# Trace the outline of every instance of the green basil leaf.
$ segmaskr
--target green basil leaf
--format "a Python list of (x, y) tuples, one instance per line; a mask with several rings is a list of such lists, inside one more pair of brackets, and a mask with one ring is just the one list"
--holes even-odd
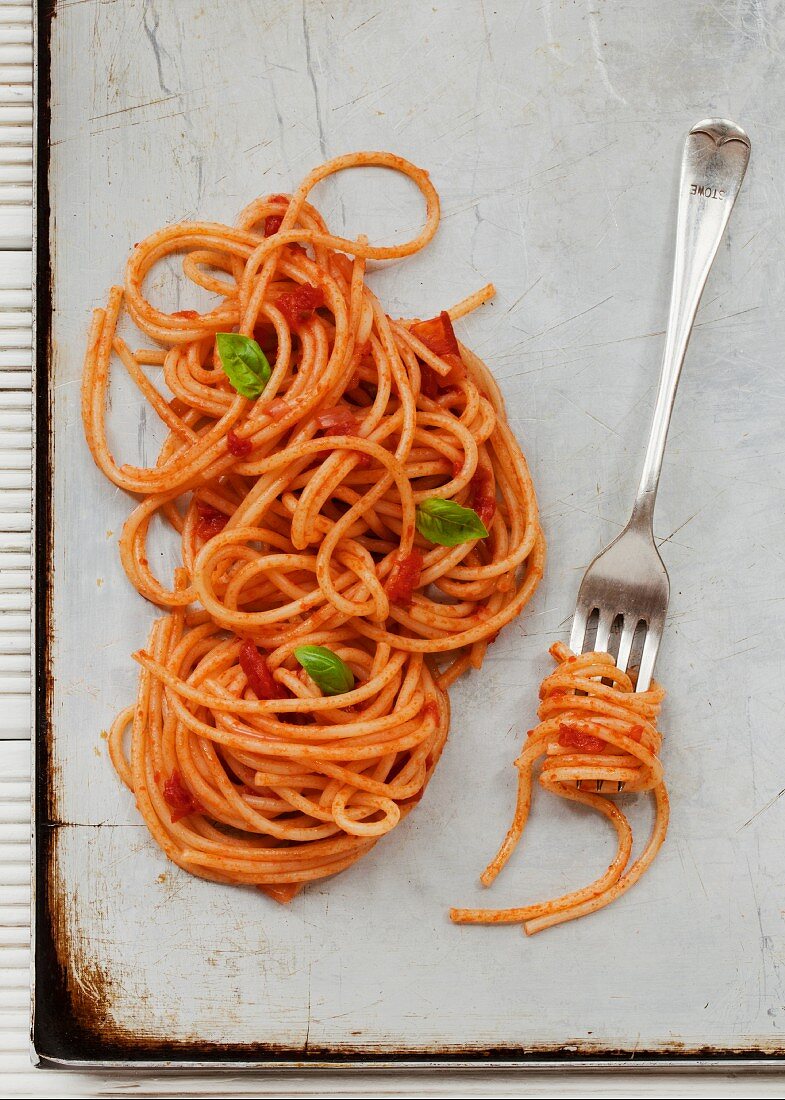
[(488, 531), (479, 516), (473, 509), (464, 507), (451, 500), (439, 498), (429, 498), (416, 507), (416, 526), (418, 531), (431, 542), (441, 545), (451, 547), (479, 538), (488, 537)]
[(326, 696), (338, 695), (352, 690), (354, 686), (354, 676), (348, 665), (327, 647), (310, 645), (295, 648), (293, 655)]
[(222, 367), (234, 389), (243, 396), (249, 398), (257, 398), (262, 392), (271, 374), (270, 364), (257, 342), (249, 337), (235, 333), (216, 333), (216, 344)]

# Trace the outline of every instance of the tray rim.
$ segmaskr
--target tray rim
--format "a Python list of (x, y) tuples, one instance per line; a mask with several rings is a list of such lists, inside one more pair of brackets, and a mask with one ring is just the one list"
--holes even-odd
[[(780, 1050), (715, 1048), (666, 1049), (662, 1051), (583, 1050), (574, 1042), (552, 1050), (516, 1046), (489, 1048), (402, 1050), (400, 1056), (386, 1051), (373, 1055), (363, 1048), (336, 1047), (312, 1050), (277, 1046), (141, 1040), (134, 1049), (124, 1040), (83, 1028), (81, 1024), (63, 1027), (71, 1005), (65, 978), (65, 968), (56, 951), (48, 910), (51, 849), (47, 809), (50, 804), (49, 725), (52, 675), (50, 661), (52, 513), (51, 498), (52, 440), (48, 367), (51, 342), (52, 274), (50, 248), (49, 165), (51, 70), (51, 31), (59, 0), (33, 0), (33, 270), (35, 279), (32, 309), (33, 351), (32, 376), (33, 411), (32, 569), (33, 611), (31, 618), (33, 725), (31, 741), (31, 1006), (30, 1051), (35, 1066), (59, 1069), (188, 1071), (325, 1072), (361, 1071), (371, 1073), (443, 1070), (474, 1073), (478, 1070), (571, 1073), (584, 1071), (761, 1072), (781, 1071), (785, 1065), (785, 1043)], [(96, 1052), (85, 1058), (84, 1045)]]

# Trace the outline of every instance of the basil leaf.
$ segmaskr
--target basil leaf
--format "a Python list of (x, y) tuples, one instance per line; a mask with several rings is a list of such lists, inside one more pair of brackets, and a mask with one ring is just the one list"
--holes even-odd
[(257, 398), (262, 392), (271, 374), (270, 364), (257, 342), (249, 337), (235, 333), (216, 333), (216, 344), (222, 367), (234, 389), (243, 396), (249, 398)]
[(430, 498), (417, 505), (415, 522), (418, 531), (431, 542), (448, 547), (453, 547), (472, 540), (488, 536), (488, 531), (479, 516), (473, 509), (464, 507), (451, 500), (439, 498)]
[(295, 648), (293, 655), (326, 696), (338, 695), (352, 690), (354, 686), (354, 676), (348, 665), (327, 647), (311, 645)]

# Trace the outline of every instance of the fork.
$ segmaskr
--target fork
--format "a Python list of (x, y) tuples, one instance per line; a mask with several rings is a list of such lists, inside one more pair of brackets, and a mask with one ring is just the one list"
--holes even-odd
[[(576, 654), (590, 649), (609, 653), (611, 633), (615, 626), (620, 634), (617, 667), (626, 672), (636, 637), (642, 646), (635, 691), (642, 692), (649, 688), (665, 624), (670, 588), (667, 572), (653, 537), (653, 513), (668, 429), (683, 362), (704, 286), (744, 177), (750, 154), (750, 142), (744, 130), (726, 119), (707, 119), (694, 126), (686, 137), (681, 167), (672, 290), (664, 351), (654, 413), (641, 477), (630, 520), (621, 533), (591, 563), (580, 586), (569, 645)], [(597, 631), (592, 646), (588, 646), (588, 623), (597, 614)], [(624, 785), (597, 780), (597, 791), (622, 790)]]

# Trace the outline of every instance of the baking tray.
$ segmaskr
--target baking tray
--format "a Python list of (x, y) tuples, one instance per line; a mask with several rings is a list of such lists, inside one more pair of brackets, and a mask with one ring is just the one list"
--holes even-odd
[[(760, 27), (736, 41), (723, 23), (676, 0), (664, 0), (655, 17), (630, 1), (606, 13), (537, 3), (443, 6), (403, 3), (114, 3), (37, 5), (37, 283), (36, 300), (34, 1053), (42, 1063), (77, 1066), (392, 1067), (779, 1066), (783, 1053), (785, 768), (781, 750), (785, 565), (782, 312), (767, 308), (782, 278), (767, 258), (783, 248), (783, 212), (769, 181), (781, 177), (782, 151), (766, 139), (783, 108), (783, 89), (767, 75)], [(95, 472), (81, 438), (77, 393), (88, 313), (118, 278), (128, 245), (157, 226), (186, 215), (229, 220), (255, 193), (289, 188), (324, 156), (359, 147), (391, 147), (429, 168), (445, 203), (443, 227), (427, 253), (377, 272), (377, 288), (391, 313), (428, 315), (492, 278), (500, 295), (460, 333), (493, 367), (533, 469), (550, 546), (546, 580), (524, 618), (503, 633), (484, 668), (453, 689), (454, 720), (446, 754), (421, 806), (361, 864), (279, 909), (254, 892), (207, 885), (169, 866), (151, 842), (110, 768), (101, 732), (136, 690), (131, 658), (153, 614), (121, 576), (115, 538), (130, 505)], [(683, 132), (708, 112), (737, 118), (753, 136), (753, 164), (705, 296), (672, 431), (655, 527), (674, 582), (671, 613), (658, 673), (670, 691), (663, 717), (674, 816), (666, 847), (641, 885), (603, 913), (526, 940), (516, 928), (455, 928), (447, 920), (448, 905), (480, 900), (477, 875), (505, 829), (514, 794), (512, 760), (532, 716), (548, 644), (565, 633), (583, 567), (626, 519), (655, 383), (668, 283), (678, 158)], [(559, 893), (602, 867), (612, 844), (602, 825), (542, 794), (523, 844), (487, 899), (502, 906)], [(315, 200), (336, 228), (389, 236), (419, 217), (411, 196), (384, 179), (360, 177), (325, 186)], [(132, 461), (149, 447), (154, 430), (121, 384), (113, 397), (113, 437)], [(706, 101), (707, 71), (723, 49), (729, 57), (719, 98)], [(167, 270), (157, 290), (176, 301), (177, 283)], [(632, 807), (639, 830), (649, 821), (643, 801)]]

